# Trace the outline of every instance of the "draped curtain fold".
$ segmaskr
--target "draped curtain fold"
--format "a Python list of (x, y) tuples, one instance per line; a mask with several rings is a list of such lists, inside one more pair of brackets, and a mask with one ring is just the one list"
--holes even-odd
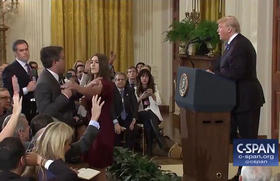
[[(216, 21), (220, 18), (224, 16), (225, 14), (225, 0), (200, 0), (200, 7), (201, 19), (203, 20), (207, 20)], [(219, 15), (220, 11), (221, 13), (221, 17)]]
[(111, 51), (115, 52), (117, 56), (115, 63), (114, 61), (115, 70), (120, 71), (126, 71), (127, 67), (134, 64), (133, 55), (132, 5), (132, 0), (108, 0), (104, 1), (100, 0), (52, 0), (52, 18), (51, 16), (52, 24), (51, 30), (52, 34), (52, 44), (55, 45), (63, 46), (67, 62), (65, 67), (70, 68), (77, 59), (86, 60), (96, 53), (103, 53), (109, 56)]
[[(225, 16), (225, 0), (200, 0), (200, 6), (201, 20), (207, 20), (216, 21), (222, 17)], [(221, 43), (219, 43), (214, 50), (214, 52), (221, 52), (222, 47)]]

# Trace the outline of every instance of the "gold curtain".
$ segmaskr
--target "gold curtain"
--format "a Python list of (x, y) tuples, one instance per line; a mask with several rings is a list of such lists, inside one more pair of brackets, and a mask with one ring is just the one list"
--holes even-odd
[[(225, 0), (200, 0), (200, 6), (201, 20), (207, 20), (216, 21), (222, 17), (225, 16)], [(222, 47), (222, 44), (220, 43), (214, 50), (214, 52), (219, 53), (223, 51), (221, 51)]]
[(200, 6), (201, 20), (206, 20), (217, 21), (217, 20), (225, 15), (225, 0), (200, 0)]
[(99, 0), (52, 0), (52, 44), (63, 46), (65, 51), (65, 54), (67, 61), (66, 65), (69, 69), (77, 59), (86, 60), (96, 53), (103, 53), (109, 56), (111, 51), (115, 52), (117, 56), (114, 65), (116, 71), (126, 71), (127, 67), (133, 64), (133, 46), (132, 13), (132, 0), (105, 0), (107, 1)]

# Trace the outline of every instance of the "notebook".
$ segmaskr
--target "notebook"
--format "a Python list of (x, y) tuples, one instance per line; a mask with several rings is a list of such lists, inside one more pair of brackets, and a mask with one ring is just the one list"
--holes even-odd
[(78, 177), (82, 179), (90, 180), (91, 179), (100, 173), (100, 171), (89, 168), (82, 168), (78, 170)]

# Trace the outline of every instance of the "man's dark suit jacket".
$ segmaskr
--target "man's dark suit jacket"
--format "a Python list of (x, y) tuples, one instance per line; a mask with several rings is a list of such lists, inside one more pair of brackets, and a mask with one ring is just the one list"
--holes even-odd
[[(126, 86), (124, 89), (124, 100), (125, 110), (127, 114), (127, 118), (130, 118), (129, 123), (131, 122), (133, 118), (137, 119), (137, 112), (138, 114), (137, 105), (137, 100), (135, 96), (134, 89), (130, 88)], [(121, 94), (116, 86), (114, 86), (113, 95), (114, 95), (113, 108), (112, 110), (113, 114), (113, 120), (116, 119), (120, 120), (121, 118), (121, 113), (123, 110), (123, 106)]]
[(219, 59), (215, 62), (214, 69), (215, 74), (228, 78), (236, 82), (237, 94), (237, 104), (233, 111), (236, 113), (256, 110), (262, 106), (265, 102), (262, 87), (257, 77), (256, 70), (256, 53), (252, 44), (247, 38), (240, 34), (238, 34), (231, 42), (228, 50), (225, 50), (224, 55)]
[(4, 87), (8, 89), (11, 96), (12, 97), (13, 96), (12, 77), (15, 74), (18, 79), (18, 80), (20, 91), (20, 96), (23, 96), (22, 107), (22, 113), (24, 113), (29, 121), (31, 121), (31, 120), (34, 115), (32, 117), (32, 112), (36, 112), (36, 107), (34, 102), (31, 102), (31, 99), (35, 97), (34, 96), (33, 92), (29, 92), (28, 94), (24, 95), (22, 89), (27, 86), (31, 79), (30, 77), (23, 67), (15, 60), (15, 61), (8, 65), (4, 70), (2, 75), (3, 79), (3, 83)]
[[(61, 160), (56, 160), (50, 165), (48, 170), (54, 175), (56, 176), (55, 178), (50, 180), (51, 181), (74, 181), (79, 180), (76, 173), (67, 167), (67, 165)], [(0, 175), (1, 180), (10, 181), (33, 181), (34, 179), (32, 178), (22, 177), (12, 172), (8, 171), (2, 171), (1, 170)]]
[(96, 137), (98, 132), (98, 130), (96, 127), (89, 125), (86, 130), (82, 137), (76, 142), (72, 143), (71, 146), (71, 147), (67, 152), (65, 156), (66, 160), (70, 162), (74, 162), (72, 161), (74, 160), (81, 157), (81, 155), (88, 151), (89, 149)]
[(75, 112), (74, 107), (74, 102), (71, 98), (69, 99), (64, 95), (61, 92), (60, 84), (48, 70), (43, 70), (43, 71), (39, 77), (35, 91), (35, 96), (37, 107), (39, 114), (43, 113), (54, 117), (61, 121), (65, 122), (66, 123), (71, 126), (75, 126), (75, 122), (73, 118), (74, 112)]

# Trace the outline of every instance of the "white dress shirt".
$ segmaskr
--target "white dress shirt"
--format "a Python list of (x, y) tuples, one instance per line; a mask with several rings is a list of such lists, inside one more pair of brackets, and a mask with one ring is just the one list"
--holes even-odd
[[(27, 67), (26, 66), (27, 62), (22, 61), (16, 58), (16, 61), (22, 66), (24, 70), (28, 73)], [(22, 90), (24, 95), (28, 94), (29, 91), (28, 91), (27, 87), (26, 87), (22, 88)]]
[(47, 69), (53, 76), (57, 81), (59, 84), (59, 75), (51, 70), (49, 69)]

